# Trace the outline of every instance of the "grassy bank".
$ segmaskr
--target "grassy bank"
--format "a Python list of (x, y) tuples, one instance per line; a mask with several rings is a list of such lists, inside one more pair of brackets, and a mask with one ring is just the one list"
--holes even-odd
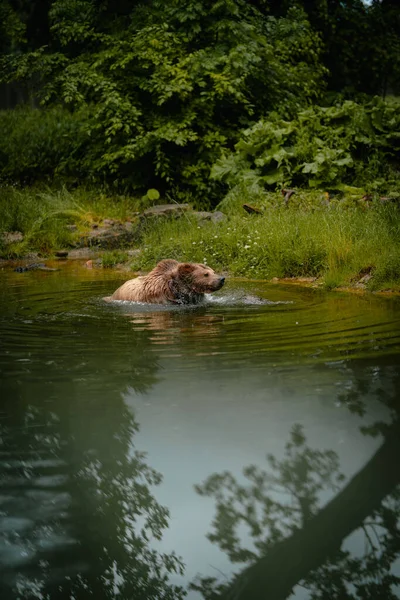
[(44, 187), (20, 189), (10, 186), (0, 187), (0, 232), (22, 232), (24, 240), (11, 244), (5, 244), (0, 241), (0, 256), (4, 258), (22, 257), (30, 252), (38, 252), (44, 256), (49, 255), (57, 249), (74, 245), (78, 236), (87, 231), (94, 225), (100, 223), (105, 218), (127, 221), (138, 209), (140, 201), (126, 196), (105, 194), (98, 190), (77, 189), (72, 192), (63, 187), (57, 190), (48, 189)]
[[(280, 194), (272, 194), (265, 200), (263, 214), (255, 216), (233, 210), (224, 222), (200, 224), (190, 213), (177, 220), (155, 222), (142, 228), (139, 246), (141, 251), (131, 265), (133, 269), (150, 270), (158, 260), (166, 257), (206, 263), (218, 270), (227, 270), (233, 275), (270, 279), (277, 277), (319, 277), (327, 289), (351, 284), (368, 275), (365, 280), (369, 289), (376, 290), (385, 289), (400, 290), (400, 228), (399, 209), (392, 203), (383, 204), (377, 201), (361, 206), (345, 198), (337, 202), (321, 203), (322, 193), (299, 193), (289, 207), (284, 207)], [(29, 251), (38, 251), (45, 255), (72, 243), (74, 235), (67, 226), (75, 225), (77, 231), (82, 231), (105, 218), (136, 220), (134, 215), (140, 206), (141, 201), (122, 197), (111, 198), (94, 192), (78, 191), (70, 193), (65, 190), (54, 192), (9, 190), (1, 196), (0, 231), (22, 231), (24, 240), (2, 249), (3, 256), (20, 256)], [(103, 266), (110, 266), (116, 262), (115, 253), (105, 253)]]
[(146, 269), (163, 257), (168, 257), (206, 263), (217, 269), (228, 269), (232, 274), (271, 279), (275, 277), (324, 277), (324, 286), (330, 289), (349, 284), (367, 274), (373, 274), (368, 284), (371, 289), (400, 289), (400, 231), (398, 210), (390, 205), (366, 211), (359, 208), (304, 213), (297, 209), (277, 209), (261, 216), (233, 216), (224, 223), (202, 227), (193, 222), (182, 220), (150, 228), (143, 237), (143, 251), (136, 266)]

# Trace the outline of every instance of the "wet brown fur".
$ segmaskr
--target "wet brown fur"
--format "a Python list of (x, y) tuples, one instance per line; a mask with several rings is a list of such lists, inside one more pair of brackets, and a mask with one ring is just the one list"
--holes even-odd
[(106, 298), (106, 300), (119, 300), (158, 304), (196, 304), (202, 301), (205, 293), (210, 293), (221, 288), (224, 283), (224, 277), (219, 276), (210, 268), (205, 265), (194, 263), (180, 263), (171, 259), (165, 259), (160, 262), (148, 275), (129, 280), (117, 289), (111, 297)]

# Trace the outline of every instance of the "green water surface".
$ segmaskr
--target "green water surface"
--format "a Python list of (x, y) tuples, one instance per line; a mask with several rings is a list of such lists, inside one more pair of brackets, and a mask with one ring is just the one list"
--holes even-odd
[[(325, 292), (297, 287), (233, 280), (203, 306), (186, 309), (102, 302), (126, 278), (120, 273), (85, 269), (80, 263), (60, 263), (60, 271), (16, 273), (9, 269), (0, 270), (0, 599), (22, 598), (69, 599), (101, 598), (136, 599), (180, 598), (198, 573), (226, 583), (248, 563), (230, 561), (235, 544), (263, 556), (276, 540), (269, 514), (283, 537), (300, 528), (364, 468), (383, 442), (382, 434), (373, 437), (360, 428), (383, 421), (390, 428), (396, 421), (400, 371), (400, 299)], [(268, 493), (278, 505), (289, 507), (285, 513), (258, 502), (265, 490), (257, 477), (246, 495), (263, 525), (258, 528), (243, 522), (233, 508), (234, 485), (218, 498), (222, 525), (216, 533), (212, 525), (218, 503), (215, 497), (200, 494), (195, 488), (213, 474), (227, 472), (246, 484), (242, 469), (250, 464), (272, 473), (266, 454), (281, 462), (293, 431), (305, 436), (299, 447), (333, 454), (293, 456), (276, 470), (284, 479), (275, 480)], [(399, 542), (388, 560), (378, 559), (379, 569), (352, 570), (336, 562), (334, 583), (320, 569), (297, 580), (293, 598), (312, 598), (312, 592), (331, 585), (330, 598), (340, 598), (344, 588), (353, 593), (356, 585), (377, 585), (375, 598), (397, 597), (396, 581), (384, 585), (386, 573), (396, 573)], [(357, 560), (368, 554), (368, 538), (355, 518), (352, 533), (341, 546)], [(382, 487), (382, 502), (398, 503), (398, 485), (387, 489), (376, 475), (370, 486)], [(337, 467), (346, 477), (331, 489), (326, 469), (332, 474)], [(237, 541), (228, 536), (232, 522), (239, 523)], [(282, 563), (280, 577), (286, 579), (291, 564)], [(203, 598), (199, 591), (190, 590), (188, 598)], [(313, 481), (321, 481), (311, 502)], [(301, 507), (308, 498), (309, 506), (303, 515)], [(264, 539), (263, 551), (253, 542)], [(313, 541), (308, 541), (307, 551), (313, 552)], [(393, 451), (393, 466), (399, 462)], [(346, 516), (345, 506), (338, 517)]]

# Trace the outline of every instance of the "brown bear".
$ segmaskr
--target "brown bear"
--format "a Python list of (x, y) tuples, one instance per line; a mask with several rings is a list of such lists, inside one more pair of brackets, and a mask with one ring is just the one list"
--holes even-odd
[(165, 259), (160, 262), (148, 275), (129, 280), (117, 289), (111, 297), (106, 298), (106, 300), (119, 300), (158, 304), (198, 304), (204, 299), (204, 294), (219, 290), (224, 284), (225, 278), (216, 274), (212, 269), (202, 264), (192, 263), (180, 263), (171, 259)]

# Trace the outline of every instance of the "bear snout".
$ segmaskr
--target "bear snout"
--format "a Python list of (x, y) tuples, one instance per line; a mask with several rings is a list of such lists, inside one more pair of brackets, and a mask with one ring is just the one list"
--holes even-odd
[(225, 282), (225, 278), (226, 277), (222, 276), (217, 279), (216, 288), (214, 289), (218, 290), (222, 288)]

